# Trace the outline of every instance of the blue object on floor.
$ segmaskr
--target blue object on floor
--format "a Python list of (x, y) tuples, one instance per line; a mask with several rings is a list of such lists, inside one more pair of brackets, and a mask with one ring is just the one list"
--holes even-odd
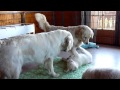
[(87, 48), (99, 48), (98, 44), (97, 46), (96, 43), (90, 42), (88, 43), (90, 44), (84, 44), (84, 43), (80, 46), (86, 49)]

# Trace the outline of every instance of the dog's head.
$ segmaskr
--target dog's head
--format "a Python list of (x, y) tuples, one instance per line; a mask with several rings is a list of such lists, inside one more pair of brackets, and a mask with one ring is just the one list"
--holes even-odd
[(71, 34), (69, 35), (65, 38), (63, 45), (62, 43), (62, 50), (67, 52), (71, 50), (73, 46), (73, 38)]
[(78, 39), (79, 40), (86, 44), (90, 43), (89, 42), (89, 39), (92, 38), (93, 38), (94, 34), (92, 29), (89, 27), (85, 25), (80, 25), (79, 29), (76, 31), (76, 35)]
[(77, 69), (78, 67), (78, 66), (74, 60), (72, 59), (72, 55), (71, 57), (67, 58), (66, 62), (67, 60), (67, 68), (66, 72), (71, 71), (73, 71)]
[(109, 68), (89, 68), (83, 73), (82, 78), (83, 79), (120, 79), (120, 70), (119, 69)]

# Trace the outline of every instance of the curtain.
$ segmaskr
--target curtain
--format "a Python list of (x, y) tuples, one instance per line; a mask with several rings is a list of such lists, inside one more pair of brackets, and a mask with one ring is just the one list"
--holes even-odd
[[(91, 11), (81, 11), (81, 25), (86, 25), (90, 27), (91, 27)], [(93, 29), (94, 35), (93, 39), (89, 39), (91, 40), (89, 41), (96, 42), (96, 35), (97, 33), (96, 29)]]
[(116, 24), (115, 29), (115, 45), (118, 46), (119, 45), (119, 41), (120, 31), (120, 11), (116, 11), (116, 22), (115, 26)]
[(90, 27), (91, 17), (91, 12), (89, 11), (81, 11), (81, 23), (82, 25), (86, 25)]

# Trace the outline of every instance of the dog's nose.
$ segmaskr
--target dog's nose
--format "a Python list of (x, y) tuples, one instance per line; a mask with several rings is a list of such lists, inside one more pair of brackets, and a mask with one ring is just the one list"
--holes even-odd
[(87, 41), (85, 44), (89, 44)]
[(68, 50), (65, 50), (67, 49), (63, 50), (65, 52)]

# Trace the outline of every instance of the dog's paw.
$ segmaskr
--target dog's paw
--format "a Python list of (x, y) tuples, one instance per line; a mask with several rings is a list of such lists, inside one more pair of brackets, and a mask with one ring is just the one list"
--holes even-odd
[(67, 59), (65, 58), (60, 59), (63, 61), (67, 61)]
[(66, 73), (70, 71), (69, 69), (68, 69), (63, 71)]
[(80, 47), (77, 47), (77, 50), (80, 50)]
[(57, 76), (58, 78), (60, 74), (56, 73), (52, 75), (52, 76), (56, 78)]

